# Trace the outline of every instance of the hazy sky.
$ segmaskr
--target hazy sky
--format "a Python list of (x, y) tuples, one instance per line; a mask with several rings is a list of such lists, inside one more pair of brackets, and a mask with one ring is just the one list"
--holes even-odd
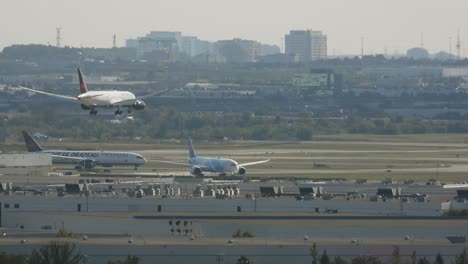
[(384, 53), (405, 52), (407, 48), (419, 46), (422, 34), (425, 48), (432, 52), (449, 49), (449, 37), (452, 37), (452, 53), (455, 53), (456, 34), (459, 27), (462, 44), (462, 53), (468, 56), (468, 0), (290, 0), (286, 1), (270, 0), (132, 0), (0, 0), (2, 11), (0, 15), (0, 49), (13, 44), (24, 44), (35, 43), (56, 45), (56, 27), (62, 27), (62, 45), (81, 46), (112, 47), (112, 34), (117, 34), (117, 46), (125, 46), (125, 39), (142, 36), (151, 31), (179, 31), (186, 35), (198, 36), (200, 39), (213, 41), (223, 39), (241, 38), (257, 40), (263, 43), (280, 45), (285, 33), (292, 29), (307, 29), (322, 30), (328, 37), (328, 54), (359, 54), (361, 49), (361, 36), (364, 36), (364, 53)]

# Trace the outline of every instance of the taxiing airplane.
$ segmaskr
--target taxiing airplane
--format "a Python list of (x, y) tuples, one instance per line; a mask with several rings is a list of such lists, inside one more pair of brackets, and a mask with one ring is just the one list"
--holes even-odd
[(246, 171), (245, 167), (247, 166), (269, 162), (271, 159), (265, 160), (245, 163), (239, 164), (234, 160), (230, 159), (218, 158), (212, 158), (197, 156), (190, 137), (188, 139), (189, 155), (189, 159), (187, 163), (180, 163), (168, 161), (154, 160), (153, 161), (157, 162), (177, 165), (189, 167), (192, 175), (199, 176), (203, 176), (203, 172), (218, 173), (222, 176), (224, 176), (227, 174), (234, 174), (245, 175)]
[(52, 155), (52, 164), (76, 164), (75, 169), (83, 169), (81, 168), (89, 169), (98, 166), (109, 167), (121, 165), (126, 166), (135, 166), (135, 168), (146, 163), (146, 161), (142, 155), (136, 153), (128, 152), (95, 151), (78, 151), (56, 150), (44, 150), (31, 136), (27, 131), (22, 131), (28, 152), (43, 153), (47, 153)]
[(132, 93), (128, 91), (88, 91), (87, 85), (79, 68), (78, 67), (79, 86), (81, 94), (76, 97), (55, 94), (33, 89), (20, 86), (19, 88), (32, 92), (69, 100), (78, 101), (80, 104), (82, 109), (86, 110), (90, 110), (90, 115), (97, 115), (97, 108), (115, 108), (115, 115), (119, 115), (123, 113), (120, 108), (127, 108), (127, 112), (131, 114), (131, 109), (140, 110), (144, 109), (146, 105), (143, 99), (153, 96), (157, 96), (168, 91), (166, 90), (142, 96), (138, 98)]

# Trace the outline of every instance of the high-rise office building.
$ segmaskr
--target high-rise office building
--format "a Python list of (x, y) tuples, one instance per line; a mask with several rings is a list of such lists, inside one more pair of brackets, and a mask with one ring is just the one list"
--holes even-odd
[(325, 59), (327, 56), (327, 36), (320, 31), (304, 30), (292, 30), (287, 34), (285, 36), (285, 53), (289, 55), (296, 55), (300, 63), (301, 62), (308, 62), (316, 60)]
[(231, 40), (221, 40), (216, 42), (215, 45), (217, 52), (225, 58), (227, 63), (231, 63), (232, 62), (237, 63), (254, 62), (260, 54), (261, 49), (261, 45), (259, 42), (251, 40), (245, 40), (236, 38)]

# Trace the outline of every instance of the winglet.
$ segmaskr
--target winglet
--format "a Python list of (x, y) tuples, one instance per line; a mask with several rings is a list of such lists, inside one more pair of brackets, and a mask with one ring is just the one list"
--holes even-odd
[(196, 153), (193, 147), (192, 141), (190, 136), (189, 138), (188, 136), (189, 155), (189, 157), (192, 158), (196, 157)]
[(81, 68), (77, 68), (79, 78), (80, 92), (83, 93), (89, 92), (88, 91), (87, 86), (85, 82), (81, 72), (80, 69)]
[(40, 146), (28, 132), (23, 130), (22, 132), (28, 152), (39, 152), (44, 150), (40, 147)]

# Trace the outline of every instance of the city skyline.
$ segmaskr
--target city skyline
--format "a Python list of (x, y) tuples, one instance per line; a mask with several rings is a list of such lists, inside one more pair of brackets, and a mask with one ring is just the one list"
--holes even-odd
[(210, 0), (202, 0), (195, 3), (181, 0), (168, 2), (141, 0), (131, 2), (114, 0), (111, 7), (107, 3), (82, 0), (79, 5), (71, 5), (68, 1), (48, 0), (46, 4), (33, 1), (7, 1), (2, 5), (11, 12), (5, 12), (0, 18), (0, 49), (13, 44), (56, 44), (56, 27), (62, 27), (61, 46), (86, 47), (112, 47), (113, 43), (112, 35), (117, 34), (117, 47), (124, 47), (126, 39), (142, 36), (151, 31), (177, 31), (209, 41), (224, 40), (238, 38), (258, 41), (262, 43), (276, 45), (284, 48), (284, 36), (291, 30), (321, 30), (328, 36), (328, 55), (361, 54), (361, 39), (364, 39), (364, 54), (388, 53), (405, 53), (407, 49), (420, 46), (421, 41), (429, 52), (449, 51), (450, 37), (452, 44), (451, 53), (456, 54), (457, 31), (460, 27), (461, 51), (462, 56), (466, 56), (467, 30), (468, 19), (463, 14), (468, 7), (468, 3), (456, 0), (441, 1), (433, 0), (417, 0), (409, 2), (401, 0), (389, 2), (382, 0), (362, 0), (356, 1), (332, 0), (325, 3), (300, 0), (285, 2), (256, 1), (252, 3), (245, 0), (230, 2)]

